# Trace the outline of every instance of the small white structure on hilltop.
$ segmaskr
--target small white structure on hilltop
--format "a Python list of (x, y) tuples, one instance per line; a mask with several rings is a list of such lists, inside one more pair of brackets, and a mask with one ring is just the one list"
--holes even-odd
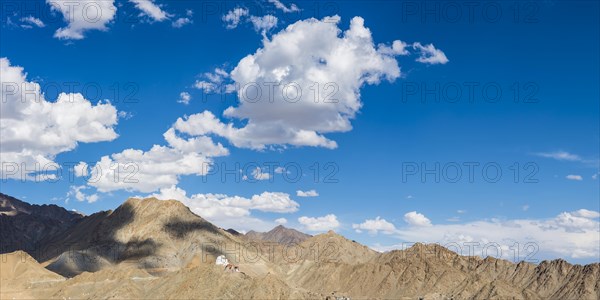
[(215, 264), (218, 265), (223, 265), (225, 266), (229, 264), (227, 263), (229, 263), (227, 259), (224, 255), (221, 255), (217, 257), (216, 260)]

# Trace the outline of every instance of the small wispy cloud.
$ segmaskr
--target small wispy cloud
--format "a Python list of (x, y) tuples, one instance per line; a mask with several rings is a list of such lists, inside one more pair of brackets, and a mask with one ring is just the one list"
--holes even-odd
[(190, 18), (184, 17), (180, 17), (182, 18), (179, 18), (173, 22), (172, 23), (172, 27), (176, 28), (180, 28), (188, 24), (192, 24), (193, 22)]
[(297, 12), (300, 11), (300, 8), (296, 5), (292, 3), (288, 6), (287, 6), (280, 1), (278, 0), (267, 0), (268, 2), (273, 4), (278, 9), (284, 12), (285, 13)]
[(554, 160), (567, 161), (582, 161), (582, 159), (580, 156), (564, 151), (557, 151), (553, 152), (547, 152), (535, 153), (535, 155), (542, 157), (556, 159)]
[(300, 197), (317, 197), (319, 195), (317, 191), (313, 189), (313, 190), (304, 191), (300, 190), (297, 191), (297, 196)]
[(27, 28), (32, 28), (32, 25), (37, 27), (42, 28), (46, 26), (43, 21), (38, 18), (32, 16), (28, 16), (20, 19), (21, 22), (26, 23), (20, 26)]
[(181, 103), (182, 103), (186, 105), (190, 103), (191, 97), (191, 95), (187, 92), (182, 92), (181, 91), (179, 100), (176, 102)]
[(140, 14), (148, 17), (154, 21), (161, 22), (173, 16), (167, 12), (163, 9), (163, 5), (157, 4), (152, 0), (130, 0), (130, 2), (134, 4), (136, 8), (140, 10)]
[(291, 172), (287, 170), (286, 169), (286, 168), (279, 166), (281, 167), (276, 167), (274, 171), (275, 173), (280, 174), (290, 174)]
[(566, 179), (571, 180), (578, 181), (582, 181), (583, 179), (584, 178), (580, 175), (575, 175), (571, 174), (566, 176)]
[(412, 45), (414, 49), (420, 51), (420, 56), (415, 61), (428, 64), (445, 64), (449, 62), (449, 61), (444, 52), (436, 48), (433, 44), (423, 45), (417, 42)]
[(596, 168), (600, 167), (600, 160), (598, 157), (594, 158), (586, 157), (565, 151), (561, 150), (550, 152), (542, 152), (534, 153), (532, 154), (540, 157), (553, 159), (558, 161), (569, 162), (575, 162), (583, 164), (586, 167), (592, 167)]
[(252, 175), (255, 180), (269, 180), (271, 177), (270, 173), (266, 173), (259, 167), (258, 167), (252, 171)]
[(225, 24), (227, 29), (233, 29), (237, 27), (243, 20), (245, 18), (250, 15), (249, 14), (249, 10), (245, 8), (241, 7), (236, 7), (228, 12), (228, 13), (222, 16), (222, 20)]

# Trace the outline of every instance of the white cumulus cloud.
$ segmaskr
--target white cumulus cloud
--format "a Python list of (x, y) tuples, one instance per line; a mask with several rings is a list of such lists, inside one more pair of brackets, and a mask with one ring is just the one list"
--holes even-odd
[(425, 46), (418, 42), (413, 44), (413, 48), (420, 52), (420, 56), (415, 60), (422, 63), (431, 64), (445, 64), (449, 61), (444, 52), (438, 49), (432, 44), (425, 45)]
[(378, 47), (378, 51), (383, 54), (392, 55), (407, 55), (411, 53), (407, 50), (407, 48), (408, 44), (400, 40), (394, 40), (391, 47), (384, 44), (379, 44)]
[(179, 96), (180, 96), (178, 101), (176, 102), (181, 103), (188, 105), (191, 100), (191, 95), (187, 92), (181, 92)]
[[(336, 148), (338, 143), (325, 137), (325, 133), (346, 132), (352, 129), (351, 121), (362, 106), (360, 90), (365, 84), (378, 84), (383, 80), (393, 81), (400, 76), (400, 68), (394, 56), (403, 52), (395, 45), (397, 51), (379, 51), (374, 45), (370, 30), (364, 26), (364, 20), (358, 16), (351, 20), (349, 30), (343, 31), (329, 18), (323, 20), (309, 19), (296, 22), (268, 39), (263, 39), (263, 47), (242, 59), (229, 75), (230, 86), (235, 86), (240, 105), (225, 109), (224, 116), (248, 121), (244, 127), (239, 128), (230, 123), (224, 123), (212, 113), (206, 111), (178, 120), (177, 127), (184, 133), (208, 135), (212, 134), (224, 137), (237, 147), (257, 149), (264, 149), (270, 145), (310, 146)], [(217, 86), (215, 81), (205, 80), (197, 83), (197, 87), (212, 90)]]
[[(60, 93), (55, 102), (50, 102), (45, 99), (42, 88), (38, 83), (27, 81), (27, 75), (22, 67), (12, 65), (7, 58), (0, 58), (0, 83), (2, 87), (2, 98), (0, 102), (0, 146), (1, 160), (3, 164), (19, 164), (18, 169), (2, 168), (4, 178), (23, 178), (32, 176), (36, 168), (42, 169), (52, 163), (55, 156), (61, 153), (70, 151), (76, 148), (79, 143), (89, 143), (114, 140), (117, 136), (114, 127), (117, 123), (117, 109), (109, 103), (99, 103), (94, 105), (78, 93)], [(20, 166), (23, 162), (26, 166), (26, 170)]]
[(191, 134), (183, 137), (181, 131), (175, 127), (171, 127), (163, 135), (167, 145), (154, 145), (147, 151), (132, 148), (123, 150), (122, 152), (104, 156), (90, 169), (90, 177), (87, 183), (102, 192), (107, 192), (119, 190), (137, 191), (147, 193), (152, 192), (178, 184), (180, 176), (187, 175), (193, 175), (200, 176), (205, 175), (211, 170), (212, 162), (212, 157), (224, 156), (229, 155), (229, 151), (219, 143), (215, 143), (210, 137)]
[(82, 191), (88, 189), (88, 187), (81, 185), (83, 186), (71, 186), (69, 192), (68, 191), (67, 196), (66, 203), (72, 197), (76, 199), (77, 201), (81, 202), (85, 202), (92, 203), (96, 202), (99, 198), (98, 194), (94, 193), (95, 194), (86, 194)]
[(76, 177), (84, 177), (89, 175), (89, 167), (87, 163), (85, 162), (79, 162), (78, 164), (74, 166), (74, 173)]
[(257, 16), (252, 16), (251, 15), (250, 20), (253, 25), (254, 29), (258, 32), (262, 32), (264, 34), (273, 28), (277, 27), (278, 22), (278, 18), (272, 15), (266, 15), (261, 17)]
[(430, 220), (422, 214), (415, 211), (407, 212), (404, 216), (404, 221), (410, 225), (414, 226), (419, 227), (431, 226), (432, 225)]
[(258, 168), (253, 169), (251, 173), (251, 174), (255, 180), (267, 180), (271, 179), (271, 177), (270, 173), (263, 172), (261, 168), (260, 167), (256, 167)]
[(325, 231), (337, 229), (341, 225), (337, 219), (336, 215), (332, 214), (330, 214), (320, 217), (311, 217), (303, 216), (298, 218), (298, 222), (303, 225), (306, 230), (311, 231)]
[(53, 11), (59, 12), (63, 15), (63, 19), (69, 24), (65, 27), (56, 30), (54, 37), (61, 39), (73, 39), (78, 40), (84, 38), (84, 32), (91, 30), (99, 30), (103, 31), (107, 30), (107, 26), (115, 17), (117, 9), (113, 0), (105, 0), (101, 1), (93, 0), (46, 0)]
[(233, 9), (227, 12), (228, 13), (224, 15), (223, 14), (222, 19), (225, 24), (227, 29), (232, 29), (236, 28), (239, 24), (245, 17), (249, 16), (249, 10), (245, 8), (239, 7), (237, 7)]
[(598, 218), (600, 217), (600, 213), (598, 211), (594, 211), (585, 209), (580, 209), (571, 213), (575, 216), (578, 217), (579, 217), (591, 219)]
[(151, 192), (177, 184), (181, 175), (206, 175), (210, 169), (212, 162), (211, 157), (228, 155), (228, 151), (220, 143), (216, 144), (208, 137), (192, 137), (185, 139), (178, 136), (175, 130), (171, 128), (164, 134), (169, 146), (154, 145), (149, 151), (134, 149), (127, 149), (119, 153), (103, 156), (91, 169), (88, 184), (93, 186), (103, 193), (122, 189), (130, 191)]
[(359, 233), (365, 230), (372, 234), (376, 234), (380, 231), (386, 234), (393, 234), (396, 230), (395, 226), (391, 223), (383, 219), (378, 216), (376, 219), (368, 219), (364, 222), (360, 224), (353, 224), (352, 227), (355, 231)]
[(265, 212), (282, 213), (289, 213), (298, 211), (299, 204), (291, 199), (288, 194), (277, 192), (266, 192), (247, 198), (239, 196), (231, 196), (220, 194), (195, 194), (188, 197), (183, 189), (175, 186), (161, 189), (159, 193), (153, 194), (149, 196), (164, 200), (169, 200), (171, 199), (180, 201), (187, 206), (195, 213), (208, 220), (224, 228), (235, 228), (239, 230), (264, 230), (272, 228), (272, 224), (251, 216), (251, 211), (256, 210)]
[(214, 72), (206, 72), (201, 76), (205, 79), (198, 80), (193, 84), (196, 89), (202, 90), (206, 93), (223, 93), (221, 92), (229, 93), (234, 91), (235, 89), (232, 84), (228, 83), (224, 83), (229, 77), (229, 73), (221, 68), (215, 68)]
[(102, 192), (108, 192), (122, 189), (129, 191), (151, 192), (163, 187), (167, 187), (177, 184), (181, 175), (203, 175), (208, 172), (211, 159), (197, 153), (187, 153), (165, 146), (155, 145), (148, 151), (133, 149), (127, 149), (119, 153), (103, 156), (91, 169), (88, 184), (95, 187)]

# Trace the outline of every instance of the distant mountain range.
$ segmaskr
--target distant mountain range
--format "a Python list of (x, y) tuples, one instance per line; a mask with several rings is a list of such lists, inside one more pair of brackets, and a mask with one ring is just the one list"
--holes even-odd
[(313, 236), (301, 232), (294, 229), (287, 228), (282, 225), (279, 225), (267, 232), (262, 232), (250, 231), (245, 234), (247, 238), (256, 240), (267, 241), (285, 244), (300, 243)]
[(70, 211), (56, 205), (32, 205), (7, 195), (0, 193), (0, 253), (6, 253), (18, 250), (24, 250), (35, 256), (38, 251), (51, 240), (55, 237), (62, 235), (65, 231), (72, 227), (85, 217), (82, 214)]
[[(243, 236), (234, 230), (224, 230), (193, 213), (178, 200), (130, 199), (113, 211), (106, 211), (87, 216), (67, 211), (57, 206), (35, 206), (1, 194), (2, 243), (13, 248), (26, 244), (48, 249), (37, 253), (23, 248), (34, 257), (20, 251), (5, 254), (0, 262), (0, 298), (75, 298), (80, 299), (119, 298), (162, 299), (166, 298), (193, 299), (201, 298), (320, 299), (343, 296), (355, 298), (422, 299), (600, 299), (600, 264), (573, 265), (563, 260), (544, 261), (538, 265), (522, 262), (516, 264), (502, 259), (461, 256), (439, 245), (416, 244), (409, 249), (380, 253), (333, 232), (312, 236), (281, 226), (265, 233), (250, 232)], [(215, 265), (215, 258), (224, 254), (241, 272), (224, 271), (222, 266)]]

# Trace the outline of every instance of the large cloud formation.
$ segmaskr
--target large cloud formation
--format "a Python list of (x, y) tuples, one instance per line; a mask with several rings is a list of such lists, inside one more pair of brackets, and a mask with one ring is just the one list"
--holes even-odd
[(203, 136), (197, 137), (192, 136), (185, 138), (181, 137), (176, 129), (170, 128), (163, 135), (168, 145), (153, 145), (150, 150), (146, 151), (135, 149), (126, 149), (119, 153), (104, 156), (93, 166), (89, 172), (88, 184), (93, 186), (103, 193), (121, 189), (148, 193), (175, 185), (179, 182), (179, 177), (183, 175), (206, 175), (210, 170), (212, 163), (211, 157), (223, 156), (229, 154), (228, 150), (219, 143), (215, 143), (208, 137)]
[[(246, 124), (239, 128), (230, 123), (224, 123), (212, 113), (207, 111), (180, 119), (176, 122), (176, 128), (185, 133), (195, 135), (214, 135), (226, 137), (234, 146), (261, 150), (271, 145), (315, 146), (329, 148), (337, 148), (336, 142), (323, 135), (328, 133), (346, 132), (352, 129), (351, 121), (362, 106), (360, 90), (363, 86), (379, 84), (383, 80), (393, 81), (402, 74), (395, 56), (409, 54), (405, 43), (397, 40), (390, 45), (382, 44), (375, 46), (370, 29), (366, 28), (362, 17), (355, 17), (351, 20), (349, 29), (342, 31), (338, 26), (340, 18), (336, 16), (318, 20), (313, 18), (296, 22), (268, 39), (263, 39), (263, 47), (242, 59), (227, 77), (231, 82), (215, 82), (222, 85), (223, 92), (230, 92), (233, 84), (239, 99), (239, 105), (227, 108), (224, 112), (225, 117), (241, 120)], [(427, 45), (428, 50), (443, 54), (431, 45)], [(212, 93), (216, 89), (212, 84), (210, 89), (198, 87)]]
[[(207, 93), (237, 93), (239, 104), (228, 108), (224, 111), (225, 117), (231, 118), (232, 122), (224, 122), (209, 110), (179, 118), (164, 135), (167, 146), (155, 145), (149, 150), (128, 149), (102, 158), (95, 166), (95, 170), (104, 173), (88, 183), (103, 192), (122, 189), (147, 193), (177, 185), (181, 175), (204, 175), (208, 173), (212, 157), (228, 155), (229, 151), (219, 143), (213, 142), (213, 136), (223, 137), (236, 147), (260, 150), (270, 147), (305, 146), (337, 148), (336, 142), (323, 135), (328, 133), (345, 132), (352, 129), (351, 121), (362, 106), (359, 89), (368, 84), (378, 84), (383, 80), (393, 81), (402, 74), (396, 59), (397, 55), (409, 55), (408, 44), (398, 40), (388, 44), (375, 44), (369, 29), (364, 26), (364, 20), (360, 17), (353, 18), (348, 29), (343, 31), (337, 26), (341, 19), (336, 16), (320, 20), (312, 19), (299, 21), (268, 38), (263, 38), (263, 46), (241, 60), (230, 73), (218, 67), (213, 73), (204, 73), (205, 80), (196, 81), (195, 87)], [(119, 175), (132, 175), (128, 179)]]
[(230, 196), (222, 194), (195, 194), (188, 197), (185, 190), (175, 186), (161, 189), (159, 193), (149, 195), (162, 200), (167, 200), (171, 199), (178, 200), (190, 208), (193, 212), (222, 227), (227, 228), (235, 228), (239, 230), (268, 230), (272, 228), (274, 223), (266, 222), (256, 218), (251, 215), (251, 211), (255, 210), (264, 212), (281, 213), (290, 213), (295, 212), (299, 209), (299, 204), (290, 198), (289, 194), (278, 192), (264, 192), (248, 198), (237, 196)]
[(27, 75), (22, 67), (12, 65), (7, 58), (0, 58), (0, 81), (2, 88), (2, 98), (0, 104), (0, 148), (2, 167), (2, 178), (29, 179), (35, 179), (36, 168), (39, 172), (50, 165), (54, 166), (53, 159), (57, 154), (72, 150), (81, 142), (88, 143), (114, 140), (117, 136), (114, 128), (118, 120), (116, 108), (109, 103), (99, 103), (94, 105), (78, 93), (60, 93), (56, 102), (50, 102), (45, 99), (42, 87), (36, 82), (27, 81)]

